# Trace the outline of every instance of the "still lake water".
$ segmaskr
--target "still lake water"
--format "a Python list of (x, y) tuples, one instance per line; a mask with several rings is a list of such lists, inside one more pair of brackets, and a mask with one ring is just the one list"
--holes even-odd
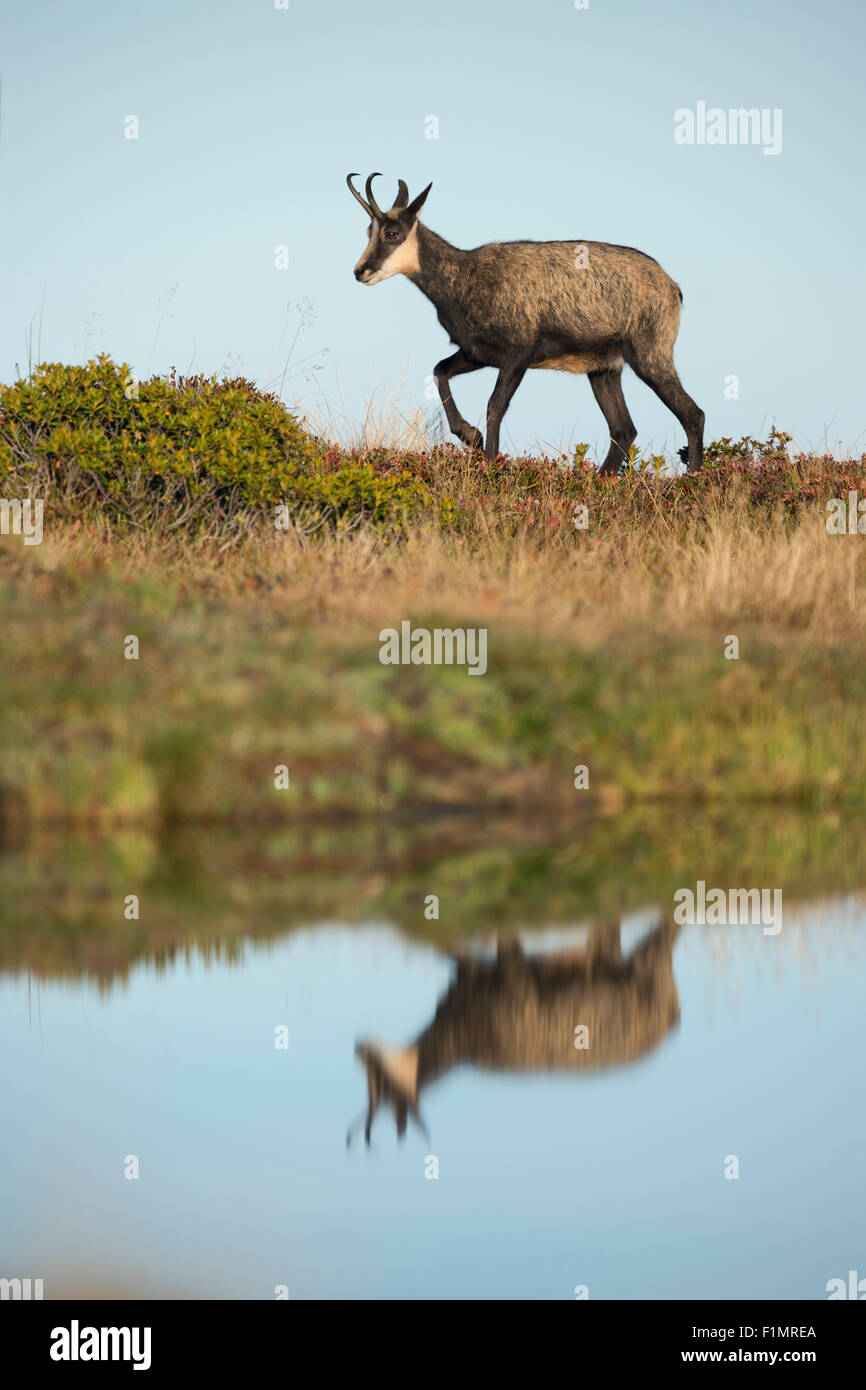
[[(756, 926), (670, 928), (653, 900), (603, 926), (591, 918), (540, 923), (534, 889), (531, 929), (521, 930), (519, 902), (508, 930), (450, 933), (433, 920), (413, 939), (382, 914), (350, 923), (325, 917), (256, 939), (256, 904), (235, 884), (231, 951), (217, 951), (226, 923), (210, 928), (192, 884), (161, 875), (158, 944), (126, 922), (137, 945), (121, 968), (115, 939), (61, 902), (54, 921), (42, 903), (37, 952), (25, 922), (12, 923), (0, 965), (0, 1043), (6, 1063), (0, 1083), (0, 1276), (44, 1278), (45, 1296), (270, 1298), (284, 1284), (293, 1298), (570, 1298), (585, 1284), (591, 1298), (826, 1298), (826, 1281), (866, 1269), (866, 1112), (863, 1081), (866, 910), (859, 894), (821, 895), (786, 910), (782, 932), (772, 937)], [(386, 1092), (367, 1143), (354, 1121), (366, 1112), (368, 1074)], [(590, 1028), (590, 1048), (574, 1047), (574, 1027)], [(366, 875), (355, 890), (382, 907)], [(140, 1164), (137, 1181), (123, 1177), (132, 1154)], [(356, 1044), (375, 1039), (366, 1066)], [(274, 1047), (279, 1027), (288, 1029), (288, 1047)], [(734, 1156), (740, 1177), (725, 1179)]]

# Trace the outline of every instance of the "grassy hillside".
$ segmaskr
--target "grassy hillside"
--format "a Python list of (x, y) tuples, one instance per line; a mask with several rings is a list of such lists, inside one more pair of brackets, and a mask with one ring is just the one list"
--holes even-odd
[[(0, 684), (0, 810), (8, 832), (21, 825), (167, 826), (187, 820), (295, 822), (457, 807), (570, 817), (649, 799), (681, 805), (776, 802), (805, 806), (866, 806), (864, 536), (827, 534), (825, 502), (866, 492), (866, 461), (791, 455), (785, 436), (714, 444), (700, 476), (663, 476), (660, 460), (633, 463), (618, 480), (598, 479), (581, 448), (572, 459), (483, 460), (460, 451), (350, 453), (308, 435), (288, 411), (244, 382), (156, 380), (133, 387), (127, 370), (103, 358), (84, 369), (47, 366), (1, 393), (0, 497), (45, 499), (43, 543), (0, 535), (4, 652)], [(480, 627), (487, 630), (488, 672), (474, 679), (459, 667), (381, 665), (379, 633), (408, 619), (416, 627)], [(589, 768), (589, 788), (575, 789), (573, 769)], [(276, 789), (274, 769), (288, 767), (289, 788)], [(124, 659), (130, 635), (138, 639), (138, 660)]]

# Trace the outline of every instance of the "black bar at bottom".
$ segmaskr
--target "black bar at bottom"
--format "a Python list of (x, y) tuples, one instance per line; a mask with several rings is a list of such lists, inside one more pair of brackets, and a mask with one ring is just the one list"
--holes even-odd
[[(388, 1305), (334, 1301), (339, 1304), (287, 1300), (283, 1302), (6, 1301), (0, 1304), (0, 1328), (4, 1364), (17, 1363), (23, 1372), (46, 1371), (55, 1376), (99, 1375), (101, 1370), (160, 1379), (163, 1374), (190, 1371), (226, 1376), (273, 1361), (288, 1370), (287, 1351), (304, 1348), (306, 1338), (321, 1329), (327, 1339), (316, 1347), (319, 1368), (332, 1374), (343, 1358), (348, 1369), (374, 1365), (380, 1356), (396, 1370), (391, 1354), (405, 1343), (414, 1360), (402, 1365), (407, 1373), (421, 1352), (425, 1361), (455, 1364), (465, 1355), (465, 1341), (453, 1342), (453, 1331), (402, 1302), (398, 1317)], [(842, 1302), (606, 1302), (586, 1300), (548, 1313), (551, 1329), (568, 1339), (557, 1347), (569, 1359), (569, 1345), (583, 1366), (587, 1352), (595, 1355), (600, 1369), (658, 1371), (709, 1366), (807, 1366), (825, 1375), (858, 1364), (866, 1321), (860, 1308)], [(524, 1304), (523, 1325), (515, 1323), (506, 1343), (491, 1347), (482, 1309), (497, 1306), (481, 1302), (448, 1303), (449, 1319), (467, 1318), (466, 1331), (489, 1370), (488, 1358), (507, 1360), (517, 1352), (516, 1341), (531, 1355), (532, 1322), (541, 1314), (539, 1302)]]

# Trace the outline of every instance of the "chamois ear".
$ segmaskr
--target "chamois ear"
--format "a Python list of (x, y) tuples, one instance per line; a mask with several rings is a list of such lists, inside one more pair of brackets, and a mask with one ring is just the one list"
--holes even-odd
[(427, 186), (409, 205), (407, 209), (408, 213), (416, 218), (424, 204), (432, 186), (432, 181)]
[(401, 209), (405, 208), (408, 202), (409, 196), (407, 184), (402, 179), (398, 179), (398, 193), (393, 205), (394, 209)]

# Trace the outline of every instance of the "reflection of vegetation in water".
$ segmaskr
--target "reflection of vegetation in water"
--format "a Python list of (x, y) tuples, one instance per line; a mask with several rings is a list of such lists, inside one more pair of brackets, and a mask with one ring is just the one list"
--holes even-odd
[[(162, 843), (142, 834), (116, 835), (110, 840), (46, 839), (0, 854), (0, 968), (48, 976), (84, 974), (108, 981), (142, 959), (160, 966), (182, 951), (237, 957), (246, 939), (267, 939), (324, 921), (390, 923), (409, 935), (446, 945), (471, 935), (615, 919), (631, 912), (672, 905), (674, 890), (702, 878), (713, 885), (782, 887), (786, 912), (798, 901), (855, 892), (865, 886), (860, 854), (864, 826), (854, 820), (757, 808), (733, 820), (666, 806), (650, 813), (624, 813), (613, 819), (575, 823), (568, 832), (560, 823), (480, 822), (468, 817), (444, 818), (412, 825), (358, 824), (341, 829), (246, 833), (180, 833)], [(139, 921), (124, 918), (124, 899), (134, 892), (140, 899)], [(424, 901), (432, 893), (439, 898), (439, 920), (425, 919)]]

